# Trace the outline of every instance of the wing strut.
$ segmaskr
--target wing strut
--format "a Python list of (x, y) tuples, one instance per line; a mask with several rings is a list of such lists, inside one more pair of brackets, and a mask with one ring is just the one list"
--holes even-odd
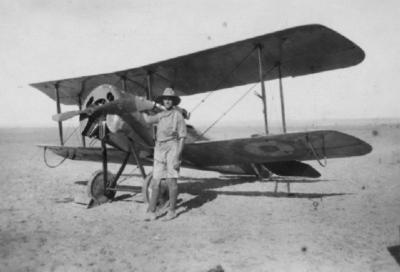
[(283, 89), (282, 78), (281, 67), (281, 63), (278, 64), (279, 82), (280, 95), (281, 105), (282, 123), (283, 133), (286, 133), (287, 131), (286, 126), (285, 111), (284, 100)]
[(153, 73), (149, 72), (147, 74), (147, 90), (146, 97), (148, 100), (152, 100), (152, 74)]
[(127, 85), (127, 77), (125, 74), (121, 76), (122, 82), (122, 88), (126, 93), (127, 89), (126, 87)]
[(266, 94), (263, 75), (262, 55), (262, 46), (260, 43), (258, 46), (257, 44), (259, 71), (259, 75), (261, 86), (262, 92), (263, 112), (264, 116), (265, 130), (266, 134), (269, 134), (268, 123), (267, 113)]
[[(57, 114), (60, 114), (61, 112), (60, 100), (59, 91), (59, 84), (58, 82), (53, 86), (55, 87), (56, 97), (57, 110)], [(58, 123), (59, 133), (60, 143), (62, 147), (64, 145), (63, 136), (63, 129), (62, 122), (60, 121)]]
[(100, 126), (100, 135), (101, 141), (102, 159), (103, 175), (104, 187), (102, 188), (107, 188), (108, 176), (108, 172), (107, 161), (108, 163), (107, 155), (106, 136), (106, 125), (105, 121), (101, 121)]
[[(82, 99), (80, 94), (78, 97), (78, 103), (79, 109), (81, 112), (82, 108)], [(85, 136), (81, 133), (82, 146), (85, 147), (86, 147), (86, 143)]]
[[(153, 99), (152, 94), (152, 85), (153, 77), (152, 72), (148, 71), (147, 74), (146, 78), (147, 80), (146, 97), (148, 100), (152, 100)], [(154, 125), (152, 125), (153, 139), (154, 143), (156, 140), (157, 127)]]

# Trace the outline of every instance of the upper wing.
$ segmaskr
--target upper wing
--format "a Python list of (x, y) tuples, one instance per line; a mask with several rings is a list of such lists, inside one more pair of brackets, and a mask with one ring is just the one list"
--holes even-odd
[(55, 100), (54, 84), (59, 84), (60, 100), (62, 104), (78, 104), (80, 98), (85, 98), (88, 92), (100, 84), (112, 84), (122, 89), (122, 77), (127, 78), (127, 90), (140, 95), (145, 94), (146, 77), (148, 73), (152, 73), (152, 89), (155, 96), (160, 95), (166, 86), (174, 87), (179, 95), (188, 95), (243, 85), (259, 81), (258, 70), (258, 58), (256, 46), (260, 45), (263, 49), (263, 61), (266, 74), (264, 79), (269, 80), (278, 78), (278, 72), (275, 68), (280, 64), (283, 77), (304, 75), (356, 65), (364, 59), (365, 55), (362, 49), (348, 39), (334, 31), (321, 25), (304, 25), (256, 37), (187, 55), (136, 68), (104, 74), (30, 84)]
[(218, 141), (206, 141), (187, 144), (185, 146), (183, 154), (184, 159), (190, 161), (197, 166), (227, 165), (232, 164), (255, 163), (261, 163), (298, 160), (298, 161), (322, 159), (325, 158), (335, 158), (364, 155), (368, 153), (373, 149), (370, 145), (355, 137), (336, 131), (311, 131), (313, 132), (290, 133), (279, 135), (271, 135), (259, 137)]

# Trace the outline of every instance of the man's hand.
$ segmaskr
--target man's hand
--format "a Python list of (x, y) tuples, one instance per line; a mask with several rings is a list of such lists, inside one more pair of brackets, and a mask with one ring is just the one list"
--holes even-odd
[(153, 111), (154, 109), (158, 109), (162, 111), (165, 111), (166, 109), (163, 105), (159, 104), (154, 101)]
[(175, 105), (175, 109), (176, 109), (181, 112), (181, 113), (184, 118), (185, 119), (189, 120), (190, 116), (190, 114), (186, 109), (176, 106)]
[(95, 111), (95, 107), (91, 106), (87, 108), (82, 112), (85, 114), (89, 116), (91, 116)]
[(178, 171), (180, 167), (181, 163), (181, 162), (178, 158), (174, 160), (173, 168)]

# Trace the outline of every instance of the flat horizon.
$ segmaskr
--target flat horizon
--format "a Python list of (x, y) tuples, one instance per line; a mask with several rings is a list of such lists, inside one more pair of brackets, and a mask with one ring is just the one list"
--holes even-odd
[[(306, 119), (302, 120), (298, 119), (292, 119), (286, 120), (287, 127), (294, 126), (312, 125), (325, 126), (342, 125), (351, 124), (355, 122), (360, 125), (366, 125), (370, 123), (376, 123), (380, 124), (391, 123), (389, 124), (400, 122), (400, 117), (378, 117), (376, 118), (350, 118), (346, 119), (342, 118), (332, 118), (310, 119)], [(244, 125), (247, 126), (263, 126), (263, 121), (254, 119), (245, 122), (243, 121), (236, 122), (231, 120), (222, 122), (219, 126), (218, 124), (214, 127), (239, 127)], [(0, 125), (0, 129), (27, 128), (57, 128), (57, 124), (55, 121), (53, 125), (43, 124), (12, 125)], [(193, 125), (196, 127), (201, 127), (208, 126), (212, 124), (213, 120), (207, 121), (209, 122), (201, 121), (192, 124), (189, 119), (186, 124)], [(281, 127), (281, 120), (271, 120), (268, 124), (272, 127)], [(77, 121), (75, 126), (70, 124), (62, 126), (65, 128), (75, 128), (79, 125), (79, 121)], [(340, 124), (336, 123), (340, 122)]]

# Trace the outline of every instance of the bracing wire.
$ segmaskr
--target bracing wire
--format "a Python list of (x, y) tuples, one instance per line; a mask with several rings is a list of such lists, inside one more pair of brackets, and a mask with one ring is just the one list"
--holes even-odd
[(118, 185), (122, 184), (122, 183), (128, 179), (129, 179), (129, 176), (134, 174), (139, 168), (137, 165), (135, 168), (128, 173), (123, 175), (125, 175), (125, 177), (124, 178), (120, 178), (118, 182)]
[[(251, 87), (230, 107), (229, 107), (227, 111), (226, 111), (218, 118), (205, 130), (200, 134), (198, 138), (200, 138), (214, 126), (228, 113), (252, 90), (260, 83), (256, 83)], [(265, 72), (265, 75), (269, 74), (269, 73), (277, 67), (275, 64), (274, 66), (269, 69), (269, 70)]]
[(76, 127), (69, 135), (66, 139), (64, 143), (65, 143), (71, 138), (74, 133), (75, 135), (75, 133), (79, 128), (80, 127)]
[(200, 134), (199, 138), (201, 137), (207, 132), (214, 126), (228, 113), (246, 96), (256, 87), (258, 83), (256, 83), (251, 87), (241, 96), (224, 112), (220, 115), (220, 117), (215, 120), (211, 125)]
[(89, 142), (89, 146), (92, 147), (95, 145), (98, 140), (99, 139), (94, 138)]

